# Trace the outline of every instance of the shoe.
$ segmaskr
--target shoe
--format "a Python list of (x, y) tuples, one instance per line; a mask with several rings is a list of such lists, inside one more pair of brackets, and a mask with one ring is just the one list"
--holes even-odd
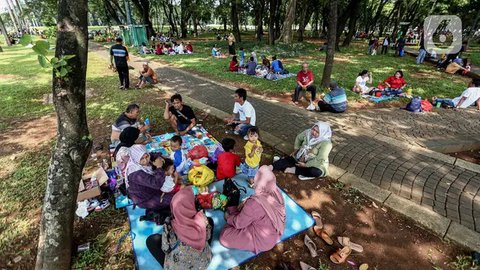
[(351, 248), (348, 246), (346, 246), (341, 249), (339, 249), (334, 253), (331, 256), (330, 254), (330, 259), (333, 263), (338, 264), (344, 263), (347, 258), (351, 253)]
[(315, 244), (312, 240), (308, 235), (305, 235), (304, 241), (305, 247), (306, 245), (312, 257), (318, 257), (317, 248)]
[(295, 174), (296, 170), (296, 168), (294, 167), (289, 167), (285, 169), (284, 172), (286, 173)]
[(275, 162), (281, 159), (280, 158), (279, 156), (274, 156), (273, 158), (273, 162)]
[(314, 177), (308, 177), (300, 175), (298, 176), (299, 180), (305, 181), (308, 180), (312, 180), (316, 178)]
[(124, 86), (122, 85), (118, 87), (120, 88), (119, 89), (123, 90), (124, 88)]
[(87, 209), (89, 212), (95, 210), (97, 206), (98, 207), (100, 204), (100, 203), (97, 199), (94, 199), (90, 200), (90, 202), (87, 208)]
[(313, 267), (301, 261), (300, 260), (300, 264), (299, 262), (301, 269), (302, 270), (315, 270), (317, 269)]
[(235, 135), (239, 135), (239, 132), (237, 131), (233, 131), (234, 136)]
[(246, 135), (242, 138), (247, 141), (248, 141), (248, 135)]
[(101, 205), (98, 205), (95, 209), (96, 212), (99, 212), (103, 210), (109, 206), (110, 204), (111, 203), (107, 200), (102, 200), (100, 204)]

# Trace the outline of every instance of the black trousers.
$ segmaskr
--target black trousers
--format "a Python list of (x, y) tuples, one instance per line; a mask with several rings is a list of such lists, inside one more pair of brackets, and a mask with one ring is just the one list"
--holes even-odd
[[(152, 235), (151, 235), (147, 238), (146, 243), (147, 247), (150, 252), (163, 268), (164, 265), (166, 253), (162, 250), (162, 235), (160, 234), (154, 234)], [(213, 228), (214, 226), (213, 219), (209, 217), (207, 219), (211, 227), (211, 231), (210, 235), (213, 235)], [(214, 237), (210, 237), (209, 241), (208, 239), (208, 244), (210, 245), (213, 238)]]
[(387, 54), (388, 52), (388, 45), (382, 45), (381, 54)]
[(308, 177), (318, 177), (322, 175), (323, 174), (321, 170), (315, 167), (300, 167), (296, 166), (297, 162), (295, 158), (291, 156), (286, 156), (288, 157), (284, 157), (277, 161), (273, 163), (273, 170), (282, 171), (283, 171), (287, 168), (291, 167), (295, 167), (296, 168), (295, 173), (296, 175), (300, 175)]
[(122, 86), (125, 88), (129, 88), (129, 71), (128, 66), (126, 67), (117, 67), (117, 71), (119, 76), (120, 84)]
[[(313, 102), (314, 101), (316, 97), (316, 89), (314, 85), (312, 84), (306, 88), (306, 92), (307, 91), (311, 92), (311, 96)], [(294, 102), (298, 102), (302, 88), (301, 86), (297, 85), (295, 89), (294, 97), (293, 100)]]

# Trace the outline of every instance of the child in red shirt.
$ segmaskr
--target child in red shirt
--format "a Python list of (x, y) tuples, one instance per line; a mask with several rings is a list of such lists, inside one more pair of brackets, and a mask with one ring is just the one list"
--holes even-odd
[(396, 96), (400, 96), (403, 92), (404, 87), (405, 88), (407, 84), (404, 78), (403, 77), (403, 71), (399, 70), (395, 72), (394, 76), (391, 76), (384, 81), (384, 83), (387, 87), (383, 93), (389, 96), (391, 95)]
[(219, 154), (217, 161), (217, 169), (216, 174), (217, 180), (222, 180), (226, 178), (231, 178), (236, 175), (236, 167), (240, 165), (241, 161), (238, 155), (236, 155), (233, 151), (235, 145), (235, 141), (231, 138), (224, 138), (221, 143), (223, 148), (225, 152)]

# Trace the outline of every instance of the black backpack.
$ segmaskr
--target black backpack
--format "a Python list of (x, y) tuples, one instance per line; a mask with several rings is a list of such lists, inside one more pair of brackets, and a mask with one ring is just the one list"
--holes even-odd
[(226, 206), (227, 207), (233, 206), (237, 206), (239, 205), (240, 195), (240, 191), (242, 191), (246, 193), (246, 189), (242, 187), (240, 188), (236, 185), (235, 181), (230, 178), (226, 178), (224, 181), (222, 194), (223, 194), (228, 198), (228, 202)]

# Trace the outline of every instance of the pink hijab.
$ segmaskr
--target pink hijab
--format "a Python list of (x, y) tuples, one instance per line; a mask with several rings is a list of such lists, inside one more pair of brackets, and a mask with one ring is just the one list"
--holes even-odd
[(279, 234), (283, 233), (285, 226), (286, 217), (284, 200), (282, 195), (276, 184), (276, 178), (269, 166), (264, 165), (260, 167), (254, 179), (255, 187), (255, 194), (249, 198), (251, 198), (258, 202), (264, 209), (268, 216), (271, 220), (274, 227)]
[(203, 213), (196, 210), (195, 203), (195, 197), (191, 187), (182, 189), (177, 193), (174, 196), (171, 203), (171, 211), (173, 215), (172, 226), (175, 233), (180, 240), (187, 245), (200, 251), (203, 250), (206, 245), (206, 220)]

